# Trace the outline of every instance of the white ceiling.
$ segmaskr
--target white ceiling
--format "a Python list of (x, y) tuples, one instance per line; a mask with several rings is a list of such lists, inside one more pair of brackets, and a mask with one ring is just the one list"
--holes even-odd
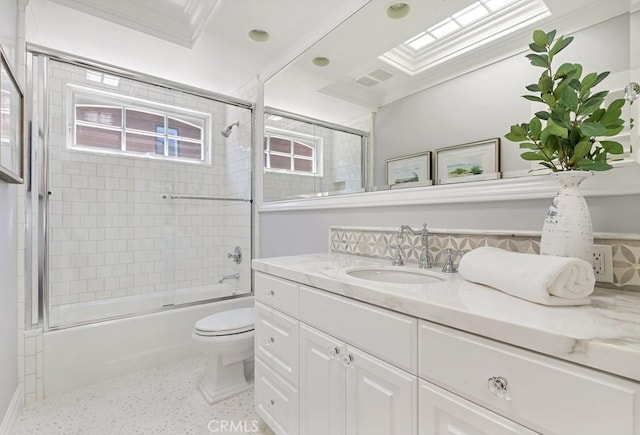
[[(27, 42), (154, 75), (188, 83), (221, 93), (232, 93), (258, 74), (271, 75), (369, 0), (33, 0), (29, 0), (26, 17)], [(271, 36), (267, 42), (261, 43), (250, 40), (247, 33), (254, 28), (267, 30)], [(167, 66), (167, 58), (172, 60)]]
[[(411, 13), (405, 19), (393, 20), (386, 17), (385, 12), (390, 0), (29, 0), (27, 19), (27, 40), (31, 42), (222, 93), (231, 94), (258, 74), (266, 80), (299, 54), (297, 60), (265, 84), (265, 103), (271, 106), (339, 122), (358, 112), (368, 111), (483, 65), (523, 50), (529, 43), (531, 28), (525, 28), (485, 47), (411, 77), (377, 59), (380, 55), (445, 17), (470, 4), (475, 0), (404, 0), (411, 5)], [(544, 0), (553, 15), (534, 27), (557, 28), (563, 33), (575, 31), (629, 10), (629, 0)], [(379, 70), (391, 74), (391, 78), (373, 86), (365, 86), (355, 81)], [(248, 39), (247, 33), (254, 28), (267, 30), (272, 37), (264, 44)], [(324, 55), (332, 60), (329, 66), (321, 68), (311, 65), (311, 58)], [(336, 99), (340, 104), (329, 106), (324, 112), (315, 110)], [(325, 37), (320, 38), (352, 14), (350, 18)], [(316, 40), (321, 40), (306, 51)]]

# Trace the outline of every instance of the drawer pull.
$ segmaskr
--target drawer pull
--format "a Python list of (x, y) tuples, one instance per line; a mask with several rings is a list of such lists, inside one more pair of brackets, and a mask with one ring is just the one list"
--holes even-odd
[(273, 344), (274, 342), (275, 344), (275, 338), (273, 337), (268, 337), (266, 338), (265, 339), (265, 345), (268, 346)]
[(354, 359), (353, 355), (351, 354), (347, 354), (349, 355), (345, 355), (342, 360), (343, 364), (345, 367), (349, 367), (352, 366)]
[(328, 347), (327, 352), (329, 359), (335, 359), (337, 355), (341, 354), (340, 353), (340, 351), (339, 347)]
[(275, 296), (275, 292), (272, 290), (266, 290), (264, 293), (266, 298)]
[(271, 399), (266, 403), (265, 408), (268, 408), (275, 405), (275, 403), (274, 399)]
[(511, 400), (511, 399), (508, 393), (508, 383), (506, 378), (500, 376), (498, 377), (492, 377), (487, 380), (487, 384), (489, 391), (498, 397), (502, 398), (506, 400)]

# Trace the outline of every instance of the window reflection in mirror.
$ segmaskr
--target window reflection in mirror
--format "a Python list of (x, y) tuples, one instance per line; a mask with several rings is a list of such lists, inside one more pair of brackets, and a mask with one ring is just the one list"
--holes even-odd
[(365, 176), (367, 136), (366, 132), (351, 128), (286, 114), (275, 110), (267, 110), (265, 114), (265, 131), (263, 147), (264, 163), (263, 195), (265, 201), (273, 201), (351, 192), (361, 192), (366, 184)]

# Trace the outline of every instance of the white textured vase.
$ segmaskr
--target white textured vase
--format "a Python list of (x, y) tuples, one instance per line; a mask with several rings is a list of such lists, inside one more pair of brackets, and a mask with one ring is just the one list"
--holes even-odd
[(551, 176), (556, 177), (561, 184), (561, 188), (554, 198), (547, 212), (542, 232), (540, 251), (541, 255), (554, 255), (566, 257), (575, 257), (583, 259), (591, 263), (593, 254), (593, 235), (591, 217), (585, 199), (580, 190), (580, 183), (585, 179), (594, 175), (594, 172), (578, 171), (564, 171), (551, 174)]

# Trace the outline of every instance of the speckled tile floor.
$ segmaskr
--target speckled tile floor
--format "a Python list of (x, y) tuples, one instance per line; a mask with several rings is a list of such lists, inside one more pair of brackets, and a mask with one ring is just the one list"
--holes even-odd
[(194, 435), (218, 433), (237, 434), (256, 434), (273, 435), (272, 431), (261, 422), (254, 409), (254, 395), (252, 390), (213, 405), (207, 404), (197, 389), (197, 381), (204, 369), (204, 359), (196, 358), (181, 361), (84, 387), (52, 397), (21, 411), (14, 427), (14, 435), (138, 435), (147, 434)]

